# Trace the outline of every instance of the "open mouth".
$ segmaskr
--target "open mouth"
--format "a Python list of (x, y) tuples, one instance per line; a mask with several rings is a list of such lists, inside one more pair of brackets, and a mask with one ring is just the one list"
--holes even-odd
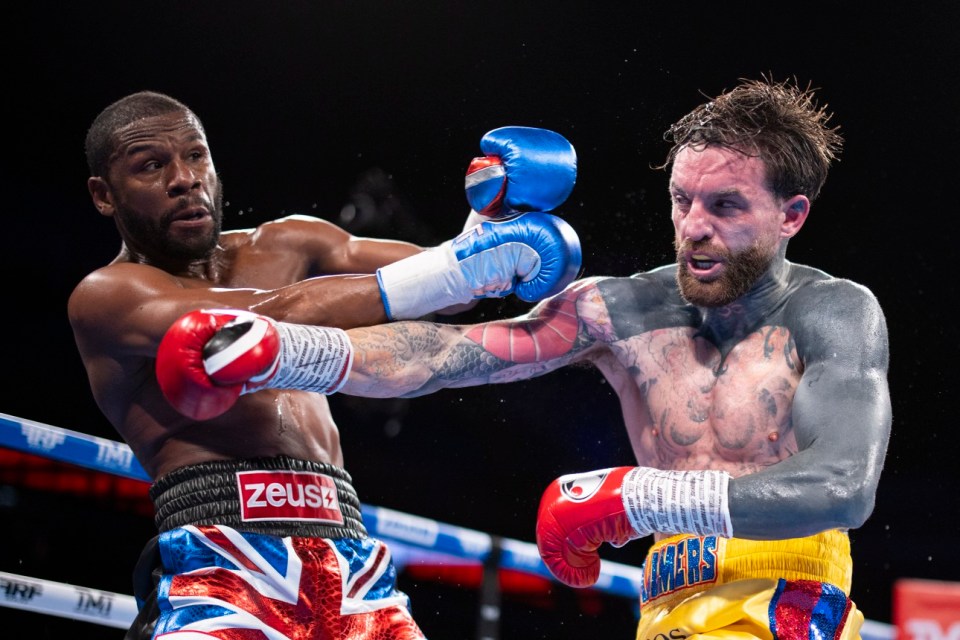
[(719, 269), (722, 264), (722, 262), (711, 257), (705, 254), (694, 253), (689, 255), (687, 261), (688, 267), (691, 272), (702, 275), (706, 275), (715, 270)]
[(696, 269), (701, 270), (707, 270), (717, 263), (715, 260), (703, 255), (692, 255), (689, 259), (690, 264)]
[(190, 207), (177, 212), (172, 218), (171, 222), (191, 222), (201, 220), (209, 216), (206, 208), (202, 206), (197, 206), (193, 207)]

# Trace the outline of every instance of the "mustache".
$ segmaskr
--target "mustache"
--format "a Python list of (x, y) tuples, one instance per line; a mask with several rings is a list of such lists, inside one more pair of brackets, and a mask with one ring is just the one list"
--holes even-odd
[(685, 252), (703, 252), (711, 254), (725, 260), (729, 260), (733, 254), (725, 248), (712, 246), (709, 240), (703, 240), (697, 241), (685, 240), (683, 241), (674, 243), (676, 255), (679, 259)]

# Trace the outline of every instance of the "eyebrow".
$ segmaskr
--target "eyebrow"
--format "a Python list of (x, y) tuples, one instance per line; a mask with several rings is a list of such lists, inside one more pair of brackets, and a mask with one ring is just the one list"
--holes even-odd
[(736, 188), (725, 188), (712, 193), (716, 196), (736, 196), (745, 197), (743, 193), (740, 189)]
[(127, 147), (124, 154), (126, 156), (130, 156), (135, 155), (141, 152), (148, 151), (156, 147), (157, 145), (153, 143), (142, 142), (140, 143), (132, 144)]
[[(709, 192), (710, 197), (726, 197), (733, 196), (746, 197), (741, 189), (734, 187), (731, 187)], [(668, 191), (672, 193), (678, 193), (683, 195), (687, 195), (687, 192), (672, 182), (669, 182)]]

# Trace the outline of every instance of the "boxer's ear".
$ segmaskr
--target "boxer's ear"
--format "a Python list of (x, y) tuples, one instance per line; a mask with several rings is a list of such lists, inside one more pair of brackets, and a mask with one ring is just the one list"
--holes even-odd
[(112, 201), (112, 193), (108, 184), (103, 178), (96, 176), (88, 177), (87, 186), (94, 205), (101, 215), (112, 217), (115, 210)]
[(785, 217), (781, 223), (780, 236), (783, 238), (790, 238), (797, 234), (805, 222), (810, 210), (810, 200), (805, 196), (799, 194), (784, 201), (781, 207), (781, 211)]

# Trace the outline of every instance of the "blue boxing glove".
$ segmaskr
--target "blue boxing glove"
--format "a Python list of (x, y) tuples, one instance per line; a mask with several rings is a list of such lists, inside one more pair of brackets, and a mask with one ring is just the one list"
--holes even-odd
[(503, 297), (515, 292), (524, 301), (533, 302), (559, 292), (578, 275), (582, 260), (579, 238), (571, 226), (557, 216), (541, 212), (531, 212), (511, 217), (484, 221), (462, 233), (457, 237), (438, 246), (378, 269), (377, 276), (385, 309), (390, 320), (418, 318), (428, 313), (486, 297)]
[(483, 136), (480, 145), (483, 157), (474, 158), (467, 171), (465, 182), (466, 196), (472, 210), (465, 229), (485, 219), (512, 215), (517, 213), (535, 211), (547, 212), (559, 207), (571, 193), (575, 183), (577, 172), (577, 157), (573, 146), (561, 135), (550, 130), (530, 127), (509, 126), (492, 130)]

